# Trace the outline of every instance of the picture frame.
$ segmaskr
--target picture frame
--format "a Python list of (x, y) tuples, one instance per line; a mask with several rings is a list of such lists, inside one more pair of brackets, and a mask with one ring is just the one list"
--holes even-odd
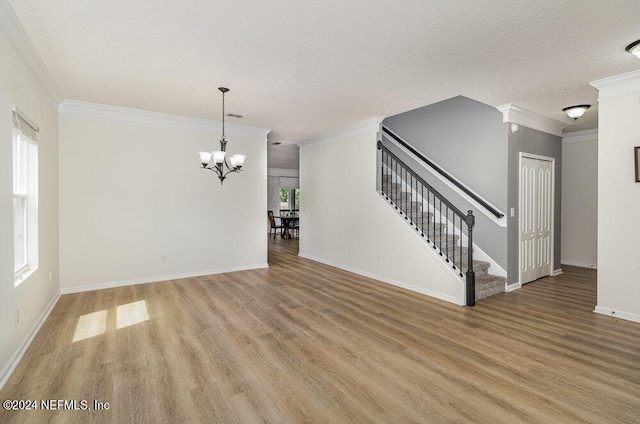
[(640, 182), (640, 170), (639, 166), (640, 162), (640, 146), (635, 146), (637, 147), (634, 147), (635, 170), (635, 182)]

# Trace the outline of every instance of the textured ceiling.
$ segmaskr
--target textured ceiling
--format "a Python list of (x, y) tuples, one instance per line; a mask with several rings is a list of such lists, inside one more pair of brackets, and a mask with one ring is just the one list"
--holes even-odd
[(560, 109), (569, 105), (587, 103), (595, 106), (583, 117), (564, 130), (572, 131), (597, 127), (596, 91), (587, 84), (591, 81), (639, 69), (640, 61), (623, 50), (627, 44), (640, 38), (640, 3), (636, 0), (479, 0), (473, 1), (429, 0), (411, 1), (383, 0), (261, 1), (182, 0), (178, 1), (136, 0), (9, 0), (17, 15), (65, 98), (210, 119), (220, 119), (219, 86), (228, 86), (227, 112), (245, 115), (241, 120), (230, 117), (228, 121), (274, 129), (269, 142), (282, 141), (282, 146), (269, 146), (269, 167), (297, 168), (297, 148), (286, 146), (373, 116), (389, 116), (462, 94), (495, 107), (509, 102), (554, 119), (570, 122)]

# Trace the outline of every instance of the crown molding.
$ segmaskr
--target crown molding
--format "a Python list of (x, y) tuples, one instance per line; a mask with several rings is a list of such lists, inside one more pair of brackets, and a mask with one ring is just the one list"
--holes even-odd
[(567, 123), (555, 120), (516, 106), (512, 104), (507, 104), (496, 108), (503, 114), (503, 123), (510, 122), (550, 134), (557, 136), (562, 137), (562, 129), (568, 125)]
[(593, 141), (598, 141), (598, 128), (595, 129), (586, 130), (564, 133), (563, 136), (562, 143), (565, 144), (580, 142)]
[(37, 85), (52, 106), (57, 107), (62, 101), (64, 97), (58, 87), (32, 43), (13, 10), (7, 0), (0, 0), (0, 34), (4, 35), (7, 41), (27, 71), (35, 81)]
[(300, 151), (325, 145), (334, 143), (345, 138), (368, 132), (379, 132), (381, 123), (384, 118), (382, 117), (374, 117), (351, 125), (338, 130), (333, 131), (324, 135), (303, 141), (298, 144)]
[(599, 96), (598, 101), (602, 100), (620, 97), (628, 95), (640, 94), (640, 70), (638, 70), (611, 77), (605, 78), (591, 82), (590, 85), (597, 89), (599, 92)]
[[(59, 106), (58, 110), (60, 115), (86, 118), (114, 122), (152, 126), (213, 133), (220, 133), (222, 129), (222, 123), (218, 121), (141, 110), (65, 99)], [(225, 133), (232, 136), (254, 138), (266, 141), (268, 133), (272, 130), (265, 128), (225, 123)]]
[(272, 176), (299, 178), (299, 170), (297, 169), (272, 168), (271, 168), (268, 168), (267, 176)]

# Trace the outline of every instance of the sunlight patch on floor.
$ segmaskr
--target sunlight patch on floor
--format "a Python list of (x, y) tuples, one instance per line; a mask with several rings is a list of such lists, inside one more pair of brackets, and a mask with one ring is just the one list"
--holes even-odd
[(148, 321), (149, 317), (147, 308), (146, 301), (142, 300), (135, 302), (118, 306), (116, 312), (116, 325), (117, 329), (123, 328), (143, 322)]
[(90, 338), (102, 334), (106, 333), (107, 315), (107, 310), (103, 310), (81, 316), (79, 319), (74, 336), (73, 341), (74, 342)]
[[(107, 325), (108, 310), (103, 310), (80, 316), (73, 339), (73, 343), (106, 333)], [(150, 320), (148, 312), (147, 305), (145, 300), (141, 300), (133, 303), (117, 306), (116, 311), (116, 328), (121, 329)]]

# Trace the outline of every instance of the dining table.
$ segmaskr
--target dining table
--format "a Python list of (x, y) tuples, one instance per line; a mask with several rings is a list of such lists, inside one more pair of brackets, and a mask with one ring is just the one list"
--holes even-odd
[(280, 219), (283, 227), (282, 237), (290, 239), (292, 238), (291, 231), (290, 231), (295, 225), (295, 224), (299, 222), (299, 216), (296, 214), (292, 214), (282, 215), (275, 217)]

